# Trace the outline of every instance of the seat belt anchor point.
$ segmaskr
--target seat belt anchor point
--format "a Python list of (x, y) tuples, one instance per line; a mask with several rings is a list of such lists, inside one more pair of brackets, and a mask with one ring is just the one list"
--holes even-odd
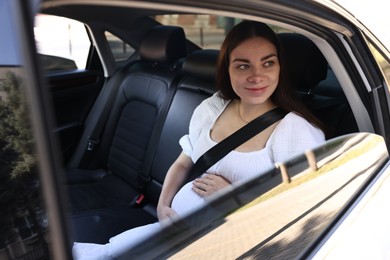
[(87, 145), (87, 150), (89, 151), (93, 151), (96, 147), (99, 142), (99, 140), (89, 139)]

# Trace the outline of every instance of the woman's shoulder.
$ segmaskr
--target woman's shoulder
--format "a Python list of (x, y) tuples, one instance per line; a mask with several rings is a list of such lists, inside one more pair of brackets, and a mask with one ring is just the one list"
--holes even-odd
[(281, 123), (283, 122), (284, 124), (301, 125), (305, 125), (315, 127), (303, 117), (300, 115), (294, 112), (288, 112), (284, 118), (283, 118)]
[(323, 136), (325, 134), (319, 128), (312, 124), (303, 117), (300, 115), (294, 112), (289, 112), (281, 121), (279, 125), (278, 126), (278, 130), (280, 130), (280, 132), (287, 132), (294, 131), (290, 133), (294, 133), (296, 135), (302, 135), (310, 133), (310, 134), (315, 135)]
[(270, 156), (276, 162), (284, 161), (306, 150), (317, 146), (324, 142), (325, 138), (324, 133), (320, 129), (313, 125), (303, 117), (298, 114), (290, 111), (279, 123), (267, 143), (267, 147), (271, 147), (270, 152), (271, 150)]

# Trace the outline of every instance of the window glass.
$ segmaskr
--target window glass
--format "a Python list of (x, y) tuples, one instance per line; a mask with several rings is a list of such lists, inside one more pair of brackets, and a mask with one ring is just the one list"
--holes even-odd
[(381, 163), (388, 160), (386, 146), (381, 136), (364, 133), (358, 133), (329, 140), (326, 144), (297, 156), (285, 162), (277, 164), (277, 168), (271, 169), (250, 180), (238, 184), (233, 188), (210, 197), (207, 204), (162, 230), (161, 232), (140, 242), (138, 246), (126, 253), (126, 258), (159, 259), (168, 256), (173, 259), (207, 259), (211, 256), (220, 256), (225, 259), (306, 259), (305, 251), (320, 240), (348, 204), (381, 167)]
[(91, 43), (89, 39), (85, 26), (81, 23), (70, 19), (56, 16), (40, 14), (36, 16), (34, 31), (38, 53), (41, 54), (44, 67), (48, 70), (54, 71), (56, 70), (85, 69)]
[(25, 82), (23, 79), (23, 70), (20, 68), (14, 68), (0, 67), (0, 206), (1, 210), (0, 219), (0, 259), (47, 259), (48, 255), (48, 223), (40, 192), (40, 182), (38, 178), (38, 174), (37, 159), (35, 155), (35, 146), (34, 139), (32, 135), (31, 124), (24, 93)]
[(165, 25), (176, 25), (181, 26), (184, 30), (187, 38), (194, 43), (200, 47), (207, 49), (219, 49), (224, 39), (226, 34), (234, 25), (239, 20), (232, 18), (213, 15), (182, 15), (174, 14), (172, 15), (164, 15), (156, 16), (155, 19), (159, 22)]
[[(155, 17), (156, 20), (162, 24), (167, 25), (177, 25), (183, 28), (185, 32), (187, 38), (195, 44), (204, 49), (220, 49), (222, 43), (226, 35), (232, 27), (241, 21), (241, 19), (236, 18), (213, 15), (195, 15), (197, 14), (183, 15), (174, 14), (172, 15), (160, 15)], [(275, 26), (271, 26), (277, 33), (285, 30), (279, 27)]]
[(121, 62), (126, 60), (133, 55), (135, 51), (134, 48), (110, 32), (109, 31), (105, 31), (105, 35), (111, 51), (116, 62)]

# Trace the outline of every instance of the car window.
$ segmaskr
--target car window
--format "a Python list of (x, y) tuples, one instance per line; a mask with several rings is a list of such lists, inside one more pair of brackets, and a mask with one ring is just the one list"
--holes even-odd
[[(182, 27), (184, 29), (187, 39), (203, 49), (219, 49), (226, 35), (230, 30), (231, 28), (242, 20), (237, 18), (214, 15), (184, 14), (172, 14), (168, 15), (159, 15), (154, 18), (163, 25), (174, 25)], [(287, 30), (277, 26), (271, 25), (275, 32), (286, 32)]]
[[(359, 133), (332, 139), (322, 146), (306, 152), (278, 165), (273, 169), (211, 198), (206, 206), (196, 209), (189, 215), (166, 227), (161, 231), (142, 241), (131, 251), (124, 253), (124, 259), (136, 256), (147, 259), (172, 259), (205, 258), (218, 255), (225, 259), (296, 259), (305, 254), (305, 250), (317, 240), (332, 224), (350, 201), (373, 175), (381, 168), (381, 164), (387, 160), (388, 156), (385, 144), (382, 137), (373, 134)], [(358, 164), (364, 160), (366, 164)]]
[(128, 44), (112, 33), (108, 31), (105, 31), (105, 36), (109, 45), (109, 47), (116, 63), (119, 63), (124, 61), (128, 59), (135, 53), (135, 49)]
[(157, 21), (165, 25), (176, 25), (181, 27), (184, 29), (187, 39), (188, 39), (200, 47), (206, 49), (219, 49), (225, 36), (227, 31), (235, 24), (235, 19), (233, 18), (222, 17), (220, 16), (188, 14), (189, 15), (175, 14), (169, 15), (161, 15), (154, 17)]
[(50, 71), (55, 71), (75, 69), (85, 69), (91, 44), (85, 27), (82, 23), (66, 18), (50, 15), (38, 14), (35, 19), (34, 33), (38, 52), (40, 55), (44, 68)]
[(1, 207), (0, 222), (0, 259), (46, 259), (48, 255), (48, 222), (40, 192), (41, 184), (38, 177), (38, 166), (32, 129), (24, 92), (26, 84), (23, 78), (24, 70), (16, 67), (0, 67), (0, 189), (0, 203)]

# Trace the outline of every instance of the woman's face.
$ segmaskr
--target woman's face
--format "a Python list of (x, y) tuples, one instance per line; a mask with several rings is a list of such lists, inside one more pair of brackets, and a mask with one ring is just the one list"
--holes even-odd
[(278, 60), (276, 47), (272, 43), (265, 39), (260, 37), (255, 37), (246, 40), (236, 47), (230, 54), (229, 69), (230, 80), (234, 91), (240, 97), (242, 102), (255, 105), (267, 102), (278, 85), (280, 69), (280, 65)]

